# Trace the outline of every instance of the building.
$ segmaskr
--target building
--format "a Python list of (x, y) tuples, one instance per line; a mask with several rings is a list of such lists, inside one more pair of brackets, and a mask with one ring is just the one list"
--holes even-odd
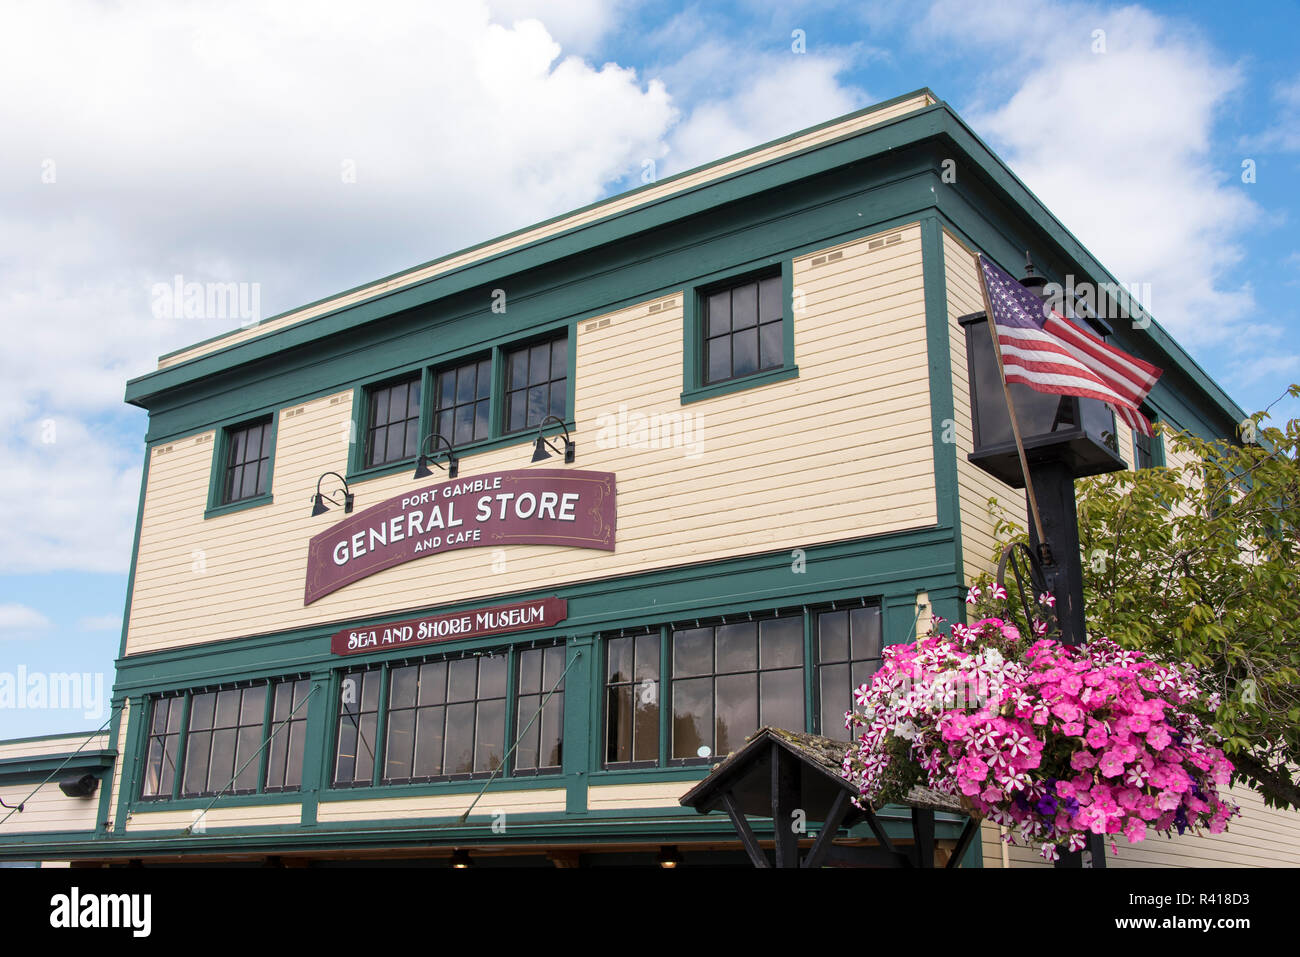
[[(101, 863), (246, 860), (320, 864), (367, 859), (555, 865), (618, 863), (746, 864), (729, 820), (680, 807), (679, 798), (762, 723), (841, 736), (852, 687), (873, 672), (882, 644), (910, 640), (935, 613), (957, 620), (965, 581), (988, 568), (994, 542), (988, 497), (1023, 510), (1022, 495), (973, 466), (966, 346), (959, 318), (982, 310), (972, 253), (979, 249), (1015, 270), (1028, 250), (1049, 280), (1114, 285), (1112, 277), (941, 100), (921, 90), (162, 357), (156, 370), (127, 384), (126, 400), (149, 411), (145, 466), (110, 727), (71, 757), (85, 735), (0, 743), (0, 794), (11, 804), (47, 777), (90, 779), (91, 794), (69, 797), (51, 780), (0, 828), (0, 858)], [(1167, 370), (1149, 401), (1155, 417), (1206, 435), (1229, 435), (1244, 413), (1119, 289), (1113, 340)], [(1119, 426), (1116, 446), (1127, 462), (1161, 460)], [(1276, 838), (1294, 819), (1233, 825), (1232, 833)], [(951, 846), (961, 820), (940, 815), (939, 847)], [(994, 838), (965, 863), (999, 864)]]

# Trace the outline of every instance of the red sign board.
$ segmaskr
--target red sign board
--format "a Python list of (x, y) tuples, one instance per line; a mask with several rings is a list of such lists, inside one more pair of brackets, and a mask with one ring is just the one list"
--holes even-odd
[(352, 654), (549, 627), (567, 618), (567, 601), (556, 596), (534, 601), (493, 606), (459, 613), (434, 615), (386, 625), (344, 629), (331, 637), (331, 652), (340, 655)]
[(340, 588), (388, 568), (429, 555), (473, 547), (518, 544), (558, 545), (614, 551), (615, 530), (615, 478), (612, 473), (555, 469), (530, 469), (492, 473), (440, 483), (396, 496), (353, 515), (311, 539), (308, 550), (304, 605), (309, 604)]

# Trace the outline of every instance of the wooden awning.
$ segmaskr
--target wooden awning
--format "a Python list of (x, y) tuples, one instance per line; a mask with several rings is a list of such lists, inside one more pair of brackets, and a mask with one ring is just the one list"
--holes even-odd
[[(748, 738), (744, 746), (716, 765), (707, 777), (681, 797), (680, 803), (703, 814), (722, 809), (728, 814), (753, 864), (761, 868), (819, 867), (826, 863), (839, 828), (865, 820), (879, 842), (877, 847), (855, 849), (854, 862), (862, 866), (934, 866), (934, 811), (964, 813), (957, 798), (915, 787), (905, 802), (912, 810), (913, 845), (897, 846), (888, 836), (873, 810), (855, 806), (856, 788), (841, 775), (842, 762), (849, 746), (844, 742), (806, 733), (764, 726)], [(751, 816), (771, 818), (775, 824), (774, 865), (760, 846), (748, 821)], [(978, 828), (978, 821), (968, 820), (946, 865), (954, 867), (965, 853)], [(820, 822), (822, 826), (810, 849), (800, 857), (798, 822)]]

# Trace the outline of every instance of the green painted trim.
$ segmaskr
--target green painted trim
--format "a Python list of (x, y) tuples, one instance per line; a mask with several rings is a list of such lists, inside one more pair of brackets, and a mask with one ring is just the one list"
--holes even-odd
[[(937, 216), (930, 215), (921, 220), (921, 233), (929, 389), (937, 516), (940, 526), (952, 529), (958, 583), (963, 580), (960, 504), (955, 428), (958, 414), (966, 414), (955, 409), (942, 228)], [(955, 441), (944, 441), (949, 434)]]
[(130, 714), (134, 716), (128, 723), (128, 735), (125, 748), (119, 749), (122, 770), (118, 792), (115, 796), (118, 805), (113, 818), (114, 833), (124, 833), (129, 805), (138, 792), (140, 772), (146, 752), (147, 739), (146, 734), (151, 722), (145, 696), (130, 696)]
[(68, 775), (76, 773), (97, 773), (113, 766), (117, 751), (110, 749), (84, 750), (80, 752), (36, 757), (20, 757), (0, 759), (0, 781), (13, 782), (43, 779), (56, 770), (66, 771)]
[(134, 585), (138, 560), (143, 517), (152, 453), (152, 446), (146, 443), (143, 460), (137, 511), (127, 580), (118, 656), (119, 660), (126, 655), (127, 644)]
[[(207, 503), (203, 518), (211, 518), (271, 503), (273, 499), (276, 444), (278, 434), (280, 413), (277, 408), (264, 413), (232, 422), (222, 422), (214, 426)], [(229, 454), (231, 433), (243, 427), (261, 423), (267, 419), (271, 426), (271, 434), (268, 463), (267, 492), (250, 498), (227, 502), (222, 502), (222, 491), (224, 487), (224, 474)]]
[(569, 639), (566, 649), (566, 665), (569, 669), (564, 684), (565, 700), (563, 740), (573, 744), (563, 748), (562, 762), (566, 793), (566, 815), (585, 814), (587, 810), (587, 792), (589, 775), (596, 766), (592, 764), (592, 745), (599, 742), (601, 735), (593, 732), (592, 714), (601, 714), (599, 696), (594, 693), (597, 686), (604, 685), (599, 679), (598, 656), (593, 636)]
[(680, 398), (683, 405), (760, 387), (797, 378), (799, 374), (798, 366), (788, 366), (762, 372), (689, 391), (682, 391)]
[(96, 822), (96, 831), (106, 828), (112, 814), (112, 790), (117, 761), (121, 760), (122, 749), (119, 741), (124, 700), (119, 698), (113, 698), (110, 703), (112, 717), (110, 722), (108, 743), (111, 750), (120, 757), (115, 759), (115, 766), (108, 773), (100, 788)]

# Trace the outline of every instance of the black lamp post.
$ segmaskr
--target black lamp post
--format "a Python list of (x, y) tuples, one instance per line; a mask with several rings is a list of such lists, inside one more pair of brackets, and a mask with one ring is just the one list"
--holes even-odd
[[(1042, 393), (1015, 382), (1004, 392), (986, 313), (978, 313), (958, 319), (965, 329), (975, 448), (967, 458), (983, 470), (1017, 489), (1027, 486), (1015, 444), (1007, 401), (1008, 391), (1018, 419), (1029, 475), (1042, 524), (1042, 536), (1031, 521), (1029, 535), (1032, 552), (1041, 564), (1041, 579), (1054, 598), (1061, 643), (1075, 645), (1085, 641), (1085, 619), (1074, 479), (1127, 468), (1119, 454), (1113, 412), (1100, 400)], [(1104, 867), (1104, 850), (1101, 835), (1092, 835), (1089, 843), (1094, 867)], [(1020, 282), (1042, 296), (1044, 281), (1027, 262), (1027, 276)], [(1081, 867), (1079, 853), (1063, 853), (1056, 866)]]
[[(458, 475), (458, 459), (450, 442), (440, 433), (430, 433), (425, 439), (421, 447), (421, 452), (417, 460), (417, 468), (412, 478), (417, 479), (429, 478), (432, 474), (428, 466), (432, 463), (442, 469), (442, 466), (435, 461), (439, 444), (446, 445), (448, 457), (447, 471), (449, 479), (455, 479)], [(425, 452), (431, 439), (435, 440), (433, 452)]]
[[(565, 464), (572, 464), (575, 460), (576, 445), (570, 438), (565, 422), (557, 416), (549, 415), (538, 425), (538, 435), (531, 461), (535, 463), (551, 457), (551, 451), (558, 455), (563, 454)], [(559, 449), (543, 436), (543, 431), (547, 424), (552, 421), (559, 423), (564, 432), (564, 450)]]
[[(316, 517), (328, 511), (328, 507), (323, 503), (327, 501), (336, 506), (342, 504), (346, 513), (352, 513), (354, 502), (354, 494), (350, 490), (345, 479), (336, 472), (325, 472), (318, 480), (317, 489), (313, 499), (312, 517)], [(335, 477), (342, 485), (343, 499), (342, 503), (322, 493), (321, 486), (325, 478), (331, 476)]]

